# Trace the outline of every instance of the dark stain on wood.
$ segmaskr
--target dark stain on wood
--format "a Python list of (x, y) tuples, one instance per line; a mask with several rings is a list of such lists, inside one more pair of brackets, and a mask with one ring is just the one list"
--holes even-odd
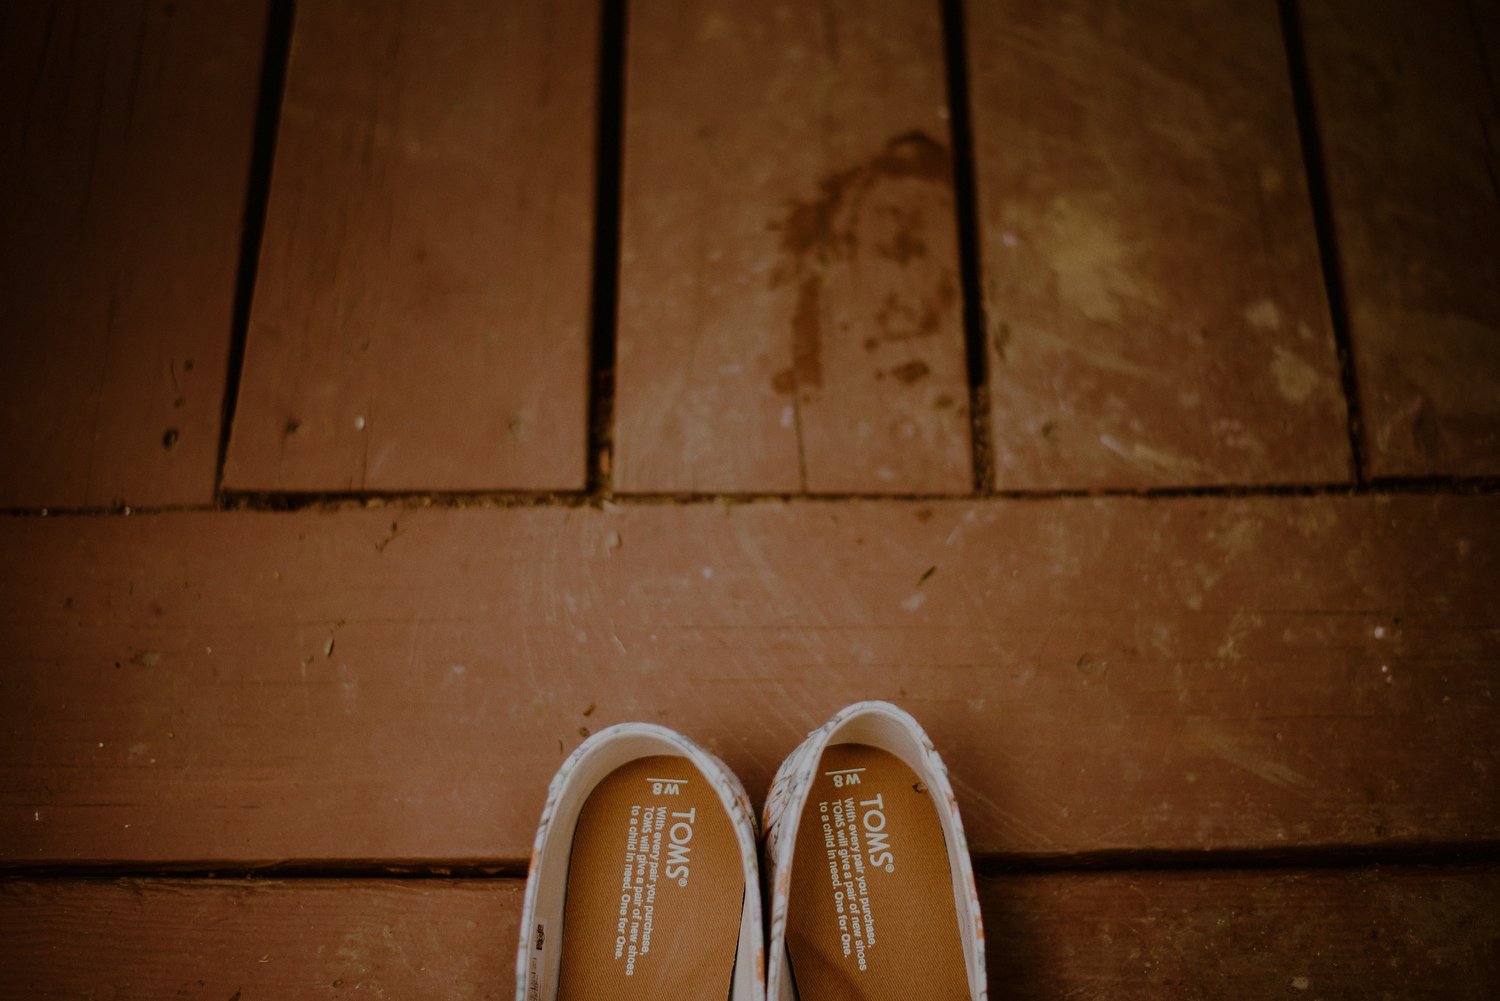
[(894, 293), (888, 294), (874, 318), (882, 333), (879, 338), (866, 339), (865, 348), (872, 351), (880, 342), (892, 342), (933, 336), (940, 333), (943, 315), (955, 305), (958, 296), (957, 289), (951, 278), (944, 278), (938, 285), (933, 296), (920, 298), (915, 302), (901, 298)]
[(909, 385), (921, 379), (930, 373), (929, 367), (922, 360), (914, 360), (890, 370), (890, 374), (905, 385)]
[(887, 206), (883, 211), (892, 217), (896, 224), (896, 231), (890, 243), (875, 245), (877, 255), (904, 265), (913, 259), (926, 256), (927, 247), (921, 236), (924, 226), (922, 214), (919, 210), (903, 208), (899, 206)]
[[(852, 224), (860, 202), (872, 186), (880, 180), (916, 179), (952, 188), (951, 157), (947, 148), (921, 131), (913, 131), (891, 140), (882, 152), (865, 165), (832, 173), (819, 182), (819, 197), (811, 202), (793, 202), (785, 220), (772, 227), (781, 231), (781, 250), (792, 257), (800, 271), (810, 257), (823, 265), (848, 256), (858, 243)], [(894, 244), (879, 249), (902, 262), (926, 252), (913, 227), (921, 227), (921, 214), (913, 211), (899, 218), (898, 235)], [(779, 274), (773, 277), (773, 285), (781, 284), (787, 276)]]
[[(789, 259), (786, 266), (775, 271), (770, 281), (773, 288), (800, 278), (799, 294), (793, 317), (793, 366), (774, 374), (771, 385), (779, 394), (790, 395), (800, 388), (821, 387), (823, 380), (821, 357), (823, 273), (830, 265), (853, 258), (859, 244), (858, 222), (863, 201), (874, 186), (882, 181), (917, 180), (952, 189), (952, 164), (949, 149), (919, 130), (895, 137), (867, 164), (830, 173), (820, 181), (816, 200), (792, 203), (784, 219), (770, 227), (781, 232), (780, 249)], [(946, 277), (932, 295), (906, 302), (892, 292), (875, 315), (883, 336), (864, 340), (864, 347), (871, 351), (881, 342), (930, 336), (940, 331), (943, 313), (957, 302), (957, 286)], [(896, 223), (890, 241), (874, 246), (875, 254), (903, 265), (928, 253), (923, 237), (924, 217), (920, 209), (892, 205), (881, 208)], [(907, 385), (928, 372), (924, 363), (912, 363), (892, 372)], [(901, 372), (915, 373), (903, 379)]]
[(991, 338), (997, 358), (1003, 363), (1006, 359), (1005, 352), (1011, 338), (1011, 331), (1008, 323), (999, 323)]
[(797, 307), (793, 319), (794, 372), (799, 386), (822, 386), (820, 307), (821, 309), (821, 278), (811, 277), (804, 280), (800, 289)]
[(1108, 671), (1108, 662), (1102, 655), (1091, 652), (1086, 652), (1077, 659), (1076, 668), (1080, 673), (1088, 676), (1103, 675)]
[(797, 388), (822, 387), (821, 336), (821, 276), (814, 275), (804, 278), (800, 286), (797, 305), (793, 317), (793, 367), (777, 372), (773, 379), (773, 386), (777, 392), (786, 395), (792, 394)]
[(873, 174), (894, 179), (908, 178), (928, 181), (950, 187), (952, 183), (952, 164), (948, 149), (919, 130), (914, 130), (892, 141), (884, 153), (873, 161), (870, 169)]

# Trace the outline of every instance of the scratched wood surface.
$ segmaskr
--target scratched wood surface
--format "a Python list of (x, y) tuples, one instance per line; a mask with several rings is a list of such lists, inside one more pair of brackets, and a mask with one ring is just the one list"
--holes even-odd
[(171, 997), (217, 1001), (233, 998), (511, 998), (523, 880), (323, 880), (265, 881), (128, 879), (115, 881), (58, 879), (39, 882), (0, 881), (0, 992), (9, 998), (78, 997), (107, 1001)]
[[(992, 998), (1188, 997), (1245, 998), (1296, 995), (1327, 999), (1381, 997), (1487, 1000), (1500, 973), (1500, 881), (1492, 869), (1382, 869), (1068, 873), (1005, 876), (980, 879)], [(514, 987), (514, 950), (523, 884), (520, 880), (318, 880), (252, 881), (165, 879), (90, 880), (0, 881), (0, 990), (8, 997), (85, 997), (108, 1001), (167, 996), (221, 1000), (231, 997), (322, 997), (364, 991), (374, 996), (509, 997)]]
[(234, 3), (194, 0), (170, 4), (82, 2), (4, 4), (0, 12), (0, 332), (6, 357), (0, 368), (0, 508), (202, 504), (213, 498), (225, 373), (267, 13), (265, 0)]
[(938, 4), (875, 0), (773, 5), (744, 0), (645, 0), (630, 5), (614, 454), (616, 489), (624, 491), (968, 493), (972, 478), (941, 26)]
[(1500, 643), (1496, 498), (1414, 497), (815, 503), (585, 508), (390, 508), (285, 514), (205, 512), (108, 518), (0, 520), (0, 549), (23, 571), (0, 579), (0, 866), (107, 860), (526, 859), (550, 775), (588, 730), (640, 718), (676, 727), (725, 759), (758, 803), (783, 756), (838, 708), (859, 698), (890, 698), (919, 717), (950, 766), (975, 853), (1027, 857), (1115, 851), (1494, 845), (1500, 841), (1500, 721), (1493, 690)]
[(981, 881), (991, 998), (1268, 998), (1357, 999), (1372, 998), (1489, 999), (1500, 976), (1500, 877), (1493, 869), (1390, 867), (1367, 869), (1078, 873), (1000, 877)]
[(1500, 11), (1492, 4), (1450, 0), (1421, 4), (1307, 0), (1302, 4), (1310, 77), (1325, 148), (1329, 186), (1348, 302), (1371, 476), (1500, 475)]
[(572, 489), (583, 485), (598, 28), (597, 4), (582, 0), (505, 4), (452, 0), (396, 5), (365, 0), (311, 0), (298, 5), (258, 279), (224, 484), (237, 490)]
[(1230, 0), (1101, 4), (1078, 0), (1044, 4), (1006, 0), (966, 5), (996, 480), (998, 488), (1094, 488), (1341, 481), (1352, 476), (1345, 412), (1276, 4)]

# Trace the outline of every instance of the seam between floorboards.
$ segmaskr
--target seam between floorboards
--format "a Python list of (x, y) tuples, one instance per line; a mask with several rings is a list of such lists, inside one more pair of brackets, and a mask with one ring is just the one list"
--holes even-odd
[(982, 282), (982, 229), (979, 212), (967, 58), (964, 0), (940, 0), (944, 49), (955, 213), (958, 245), (962, 316), (969, 401), (973, 494), (986, 495), (993, 491), (994, 461), (988, 392), (987, 325)]
[(224, 495), (222, 485), (237, 405), (268, 204), (282, 107), (285, 94), (293, 30), (295, 26), (295, 0), (272, 0), (269, 9), (242, 223), (239, 259), (237, 268), (213, 484), (216, 503), (222, 505)]
[(1343, 268), (1321, 134), (1308, 65), (1298, 0), (1278, 0), (1278, 9), (1311, 208), (1340, 371), (1340, 381), (1346, 405), (1346, 427), (1355, 483), (1367, 483), (1369, 465), (1360, 390), (1353, 346)]
[(601, 16), (598, 66), (595, 192), (585, 455), (585, 495), (607, 498), (613, 491), (613, 451), (620, 261), (628, 18), (626, 0), (603, 0), (600, 6)]
[[(1155, 872), (1184, 871), (1332, 870), (1386, 866), (1467, 867), (1500, 865), (1500, 841), (1483, 841), (1470, 844), (1437, 843), (1371, 847), (1316, 845), (1293, 849), (1160, 850), (1126, 849), (1041, 855), (1025, 853), (975, 854), (971, 861), (978, 877), (1056, 873)], [(334, 860), (321, 859), (254, 862), (149, 862), (109, 861), (0, 867), (0, 879), (151, 878), (204, 879), (314, 879), (509, 880), (526, 878), (529, 862), (525, 859), (461, 860), (364, 859)]]
[(323, 509), (399, 507), (404, 509), (427, 508), (601, 507), (692, 506), (712, 505), (870, 503), (921, 503), (1135, 499), (1141, 500), (1425, 496), (1474, 497), (1500, 495), (1500, 477), (1395, 477), (1372, 479), (1360, 485), (1345, 483), (1284, 484), (1089, 489), (996, 490), (981, 496), (970, 494), (858, 494), (782, 492), (704, 493), (629, 493), (604, 496), (581, 491), (500, 491), (287, 493), (227, 492), (215, 504), (142, 507), (103, 506), (0, 509), (0, 516), (21, 517), (135, 516), (232, 510), (284, 513)]

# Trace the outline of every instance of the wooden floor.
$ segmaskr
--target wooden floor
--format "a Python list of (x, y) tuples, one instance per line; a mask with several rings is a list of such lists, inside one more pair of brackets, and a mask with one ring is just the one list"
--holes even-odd
[(1475, 0), (917, 2), (196, 0), (144, 5), (59, 0), (0, 7), (0, 722), (0, 995), (13, 998), (508, 997), (526, 858), (551, 773), (590, 732), (629, 719), (672, 725), (724, 758), (760, 805), (777, 765), (802, 737), (850, 700), (889, 698), (919, 718), (949, 765), (980, 875), (993, 998), (1493, 998), (1500, 973), (1500, 12)]

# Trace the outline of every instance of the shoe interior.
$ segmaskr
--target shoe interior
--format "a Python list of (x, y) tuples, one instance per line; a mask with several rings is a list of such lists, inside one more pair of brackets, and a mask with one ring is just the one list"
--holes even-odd
[(947, 847), (933, 798), (916, 773), (893, 753), (865, 744), (831, 744), (823, 751), (798, 824), (789, 894), (785, 940), (800, 1001), (909, 1001), (913, 999), (968, 1001), (970, 994)]
[(746, 888), (740, 847), (731, 821), (713, 787), (686, 757), (659, 755), (634, 759), (611, 772), (595, 786), (582, 808), (574, 835), (566, 891), (557, 1001), (621, 1001), (626, 998), (683, 1001), (729, 997)]

